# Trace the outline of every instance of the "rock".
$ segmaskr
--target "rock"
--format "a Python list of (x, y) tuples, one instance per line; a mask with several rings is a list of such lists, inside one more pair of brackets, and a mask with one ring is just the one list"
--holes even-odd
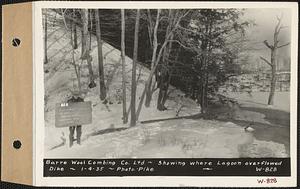
[(248, 126), (244, 128), (246, 132), (252, 132), (256, 129), (251, 128), (253, 127)]
[(227, 122), (226, 121), (225, 126), (235, 126), (237, 125), (231, 122)]

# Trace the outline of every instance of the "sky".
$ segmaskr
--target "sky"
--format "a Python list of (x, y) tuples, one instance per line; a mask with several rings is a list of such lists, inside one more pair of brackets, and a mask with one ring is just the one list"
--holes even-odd
[[(268, 40), (269, 44), (273, 45), (273, 38), (275, 27), (278, 22), (277, 17), (283, 16), (281, 21), (282, 25), (287, 28), (282, 29), (279, 35), (279, 41), (280, 39), (279, 45), (284, 44), (291, 41), (291, 18), (290, 9), (270, 9), (264, 8), (262, 9), (246, 9), (242, 18), (244, 20), (249, 20), (254, 21), (255, 25), (248, 28), (247, 35), (251, 42), (251, 43), (255, 49), (259, 49), (261, 50), (251, 51), (251, 63), (256, 64), (260, 56), (262, 56), (269, 60), (270, 58), (270, 50), (262, 43), (264, 40)], [(291, 45), (278, 49), (278, 57), (280, 62), (285, 59), (290, 57), (290, 46)], [(279, 65), (282, 67), (284, 65)], [(267, 65), (264, 66), (268, 67)], [(260, 63), (263, 64), (265, 63)]]

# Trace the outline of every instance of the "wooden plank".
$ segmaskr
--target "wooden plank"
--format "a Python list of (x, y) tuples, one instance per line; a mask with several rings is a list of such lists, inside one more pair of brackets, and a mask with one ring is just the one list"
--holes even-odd
[(58, 103), (56, 104), (55, 111), (55, 126), (58, 127), (67, 127), (71, 126), (82, 125), (91, 124), (92, 122), (92, 112), (91, 101), (87, 101), (89, 102), (81, 102), (61, 103), (63, 104)]

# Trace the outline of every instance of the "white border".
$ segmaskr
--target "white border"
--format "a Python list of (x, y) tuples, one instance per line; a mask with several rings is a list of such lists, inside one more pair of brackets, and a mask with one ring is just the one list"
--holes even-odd
[[(33, 77), (35, 81), (33, 83), (35, 111), (33, 115), (35, 122), (33, 132), (34, 140), (34, 153), (33, 160), (34, 184), (38, 186), (182, 186), (223, 187), (279, 187), (296, 186), (297, 175), (297, 82), (298, 26), (298, 7), (296, 2), (204, 2), (194, 2), (190, 1), (178, 2), (148, 2), (112, 1), (92, 2), (88, 1), (74, 2), (69, 2), (58, 1), (54, 2), (33, 2), (33, 15), (34, 31), (33, 50), (34, 64), (33, 73), (35, 74)], [(261, 179), (269, 177), (222, 177), (194, 176), (184, 177), (174, 176), (170, 177), (164, 176), (155, 176), (139, 177), (135, 176), (125, 177), (65, 177), (59, 178), (47, 177), (43, 177), (43, 161), (44, 153), (43, 148), (44, 140), (44, 91), (43, 53), (39, 53), (43, 47), (42, 38), (42, 19), (41, 8), (89, 8), (93, 9), (98, 7), (103, 9), (116, 8), (131, 9), (138, 8), (142, 9), (146, 7), (150, 9), (165, 8), (167, 9), (172, 8), (227, 8), (287, 8), (291, 9), (292, 22), (291, 35), (291, 91), (290, 95), (291, 105), (290, 133), (291, 177), (271, 177), (277, 179), (277, 184), (258, 184), (257, 178)]]

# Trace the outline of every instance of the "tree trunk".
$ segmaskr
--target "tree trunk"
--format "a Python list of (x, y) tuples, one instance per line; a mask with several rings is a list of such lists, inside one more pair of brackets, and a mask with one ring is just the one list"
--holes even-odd
[(55, 27), (56, 22), (57, 12), (55, 12), (54, 21), (53, 19), (52, 26)]
[(74, 49), (77, 49), (78, 47), (77, 34), (76, 23), (73, 22), (73, 32), (74, 40), (73, 38), (74, 43), (73, 41), (74, 45)]
[[(172, 32), (171, 33), (171, 29), (175, 23), (174, 14), (173, 10), (169, 9), (168, 20), (168, 24), (165, 35), (165, 40), (170, 40), (169, 44), (166, 46), (163, 52), (163, 56), (162, 60), (163, 66), (162, 65), (163, 70), (161, 73), (160, 82), (158, 82), (162, 85), (158, 86), (159, 90), (159, 97), (157, 107), (158, 110), (162, 111), (166, 110), (165, 103), (167, 100), (168, 95), (168, 90), (171, 77), (169, 67), (170, 66), (169, 57), (172, 50), (172, 41), (174, 36)], [(177, 61), (178, 55), (176, 58), (176, 62)]]
[(83, 30), (83, 38), (82, 42), (84, 42), (83, 47), (83, 53), (81, 58), (84, 60), (85, 58), (87, 61), (88, 68), (89, 72), (89, 75), (90, 79), (89, 88), (93, 88), (97, 85), (96, 84), (94, 81), (94, 76), (92, 66), (92, 58), (90, 55), (89, 47), (90, 45), (90, 41), (88, 38), (88, 32), (89, 34), (88, 27), (88, 19), (89, 15), (88, 13), (88, 9), (83, 9), (82, 12)]
[[(76, 49), (78, 48), (77, 34), (76, 23), (72, 21), (73, 33), (73, 48)], [(73, 18), (75, 18), (76, 17), (75, 10), (73, 10)]]
[(276, 83), (276, 73), (275, 66), (273, 66), (272, 69), (271, 83), (269, 84), (271, 84), (270, 87), (270, 92), (268, 100), (268, 105), (273, 105), (274, 103), (274, 98)]
[(81, 57), (83, 57), (85, 45), (84, 36), (84, 32), (82, 28), (81, 33)]
[(166, 89), (163, 95), (162, 103), (162, 107), (165, 107), (165, 104), (168, 98), (168, 91), (171, 79), (171, 73), (170, 75), (169, 73), (168, 78), (166, 85)]
[(159, 96), (157, 104), (157, 108), (159, 111), (163, 111), (167, 109), (165, 106), (165, 104), (168, 98), (168, 94), (169, 82), (167, 81), (163, 81), (162, 88), (159, 89)]
[(103, 100), (106, 98), (106, 90), (104, 74), (103, 57), (102, 48), (101, 31), (100, 25), (99, 10), (95, 10), (96, 29), (96, 33), (98, 49), (98, 65), (99, 75), (100, 95), (100, 99)]
[(205, 86), (205, 90), (204, 103), (205, 111), (208, 107), (208, 81), (209, 75), (207, 70), (206, 73)]
[(141, 97), (141, 99), (139, 103), (137, 114), (137, 120), (138, 120), (142, 107), (143, 102), (145, 98), (147, 89), (149, 85), (150, 81), (150, 80), (153, 76), (154, 75), (162, 54), (163, 49), (165, 48), (168, 43), (166, 42), (168, 41), (165, 41), (162, 46), (159, 52), (155, 63), (154, 64), (153, 69), (151, 70), (147, 80), (145, 84), (145, 89), (144, 87), (143, 93)]
[(81, 71), (80, 66), (75, 66), (77, 65), (73, 66), (76, 67), (74, 68), (78, 70), (76, 71), (77, 73), (78, 88), (80, 94), (82, 92), (81, 85)]
[(44, 24), (44, 64), (47, 64), (48, 63), (47, 50), (47, 9), (45, 9)]
[[(177, 27), (179, 23), (184, 16), (183, 17), (179, 17), (173, 21), (172, 25), (173, 27), (170, 31), (166, 36), (164, 41), (162, 44), (157, 56), (155, 56), (154, 61), (151, 62), (151, 69), (150, 76), (149, 76), (145, 86), (146, 88), (146, 93), (150, 91), (150, 93), (148, 93), (148, 99), (146, 99), (145, 106), (150, 105), (151, 97), (153, 91), (151, 90), (152, 82), (153, 75), (154, 75), (156, 71), (156, 67), (157, 67), (159, 62), (160, 62), (161, 57), (164, 50), (170, 41), (169, 41), (171, 36)], [(159, 19), (156, 20), (158, 26)], [(159, 18), (159, 14), (158, 13), (157, 18)], [(154, 37), (158, 35), (153, 34), (154, 36)], [(154, 50), (154, 47), (153, 48)], [(147, 98), (147, 95), (146, 96)]]
[(126, 110), (126, 74), (125, 65), (126, 67), (125, 60), (125, 10), (123, 9), (121, 9), (121, 50), (122, 68), (122, 87), (123, 95), (122, 93), (123, 111), (123, 122), (124, 124), (128, 122), (128, 116)]
[[(153, 69), (155, 62), (157, 58), (157, 54), (156, 56), (158, 44), (157, 39), (157, 33), (159, 22), (160, 13), (160, 9), (158, 9), (157, 12), (156, 21), (153, 33), (153, 50), (151, 64), (151, 70)], [(152, 89), (151, 91), (152, 85), (152, 78), (151, 76), (149, 83), (146, 93), (146, 95), (145, 106), (148, 107), (150, 106), (150, 104), (152, 97)]]
[[(199, 88), (198, 93), (199, 93), (198, 98), (200, 100), (198, 100), (201, 107), (201, 113), (205, 113), (205, 77), (206, 79), (205, 75), (206, 71), (205, 66), (206, 62), (205, 61), (205, 52), (204, 54), (200, 59), (200, 65), (201, 75), (199, 84)], [(203, 47), (202, 50), (203, 51), (205, 51)]]
[(131, 120), (130, 124), (131, 126), (135, 126), (136, 124), (136, 87), (136, 67), (138, 51), (138, 41), (139, 27), (140, 11), (141, 10), (137, 9), (136, 20), (135, 26), (134, 41), (134, 50), (133, 54), (132, 71), (132, 78), (131, 95)]
[(92, 31), (93, 27), (92, 29), (93, 23), (92, 24), (93, 19), (92, 10), (87, 11), (89, 12), (89, 19), (90, 17), (89, 22), (90, 28), (88, 28), (89, 30), (89, 48), (90, 52), (91, 50), (92, 44), (91, 46), (92, 42)]
[[(163, 57), (163, 63), (166, 64), (168, 63), (169, 56), (172, 46), (172, 42), (171, 42), (170, 42), (168, 46), (168, 48), (167, 46), (164, 50)], [(165, 35), (165, 39), (167, 38), (170, 32), (173, 20), (172, 13), (173, 11), (170, 9), (169, 8), (168, 23), (169, 23), (167, 27)], [(172, 41), (173, 39), (173, 34), (171, 34), (170, 39)]]
[(88, 68), (89, 72), (90, 82), (88, 86), (89, 88), (93, 88), (96, 87), (96, 84), (94, 80), (94, 76), (92, 66), (92, 57), (89, 55), (87, 59)]
[(273, 50), (272, 48), (271, 55), (271, 74), (270, 91), (268, 101), (268, 105), (273, 105), (274, 103), (274, 99), (276, 84), (276, 62), (277, 50), (275, 47)]
[(168, 72), (169, 72), (165, 66), (162, 66), (162, 68), (160, 72), (161, 75), (159, 79), (159, 84), (158, 86), (159, 90), (159, 94), (157, 104), (157, 108), (159, 111), (163, 111), (167, 109), (166, 108), (164, 105), (167, 99), (167, 94), (170, 80), (170, 76)]
[(136, 116), (137, 121), (139, 118), (140, 113), (142, 108), (143, 103), (146, 93), (146, 88), (144, 88), (142, 95), (140, 98), (140, 100), (137, 111)]
[(157, 101), (157, 110), (162, 111), (165, 109), (162, 107), (163, 91), (162, 88), (161, 90), (160, 88)]
[(153, 46), (152, 38), (153, 34), (153, 26), (151, 14), (150, 9), (147, 9), (148, 23), (149, 21), (148, 26), (148, 32), (150, 45), (151, 49)]
[[(74, 36), (73, 33), (74, 32), (73, 28), (71, 29), (71, 33), (70, 37), (71, 35), (70, 43), (72, 47), (72, 64), (74, 67), (75, 73), (77, 78), (78, 86), (79, 93), (81, 94), (82, 90), (81, 89), (81, 70), (80, 65), (76, 65), (75, 58), (75, 47), (73, 36)], [(74, 26), (74, 21), (72, 24), (72, 27)]]
[(205, 89), (204, 84), (205, 80), (204, 82), (205, 79), (203, 77), (201, 84), (201, 113), (205, 113), (205, 108), (206, 110), (205, 103)]
[(269, 61), (266, 59), (262, 57), (260, 57), (263, 61), (267, 63), (271, 68), (271, 76), (270, 87), (270, 91), (268, 101), (268, 105), (273, 105), (274, 103), (274, 98), (276, 86), (276, 81), (277, 61), (277, 50), (290, 44), (291, 43), (287, 43), (283, 45), (279, 45), (278, 43), (279, 43), (278, 37), (281, 29), (284, 28), (281, 26), (282, 14), (281, 17), (277, 17), (278, 22), (275, 28), (273, 40), (273, 45), (270, 45), (266, 39), (263, 43), (271, 50), (271, 61)]
[(156, 70), (156, 78), (157, 88), (159, 89), (157, 101), (157, 110), (162, 111), (163, 111), (163, 109), (161, 105), (162, 104), (163, 94), (163, 84), (164, 86), (163, 79), (164, 75), (163, 70), (163, 65), (159, 65), (159, 66)]
[[(162, 93), (162, 98), (160, 102), (161, 103), (159, 106), (161, 110), (166, 110), (165, 103), (167, 101), (168, 95), (167, 95), (171, 77), (171, 74), (169, 74), (171, 71), (169, 66), (170, 66), (169, 58), (172, 51), (172, 41), (174, 36), (172, 33), (170, 36), (170, 41), (168, 45), (164, 50), (163, 59), (164, 69), (162, 77), (162, 81), (161, 81), (163, 88), (160, 88), (160, 91), (163, 90)], [(173, 12), (170, 8), (169, 13), (169, 24), (166, 31), (165, 37), (167, 40), (169, 34), (171, 30), (171, 24), (173, 21)], [(176, 56), (175, 61), (176, 62), (178, 58), (178, 56)]]

